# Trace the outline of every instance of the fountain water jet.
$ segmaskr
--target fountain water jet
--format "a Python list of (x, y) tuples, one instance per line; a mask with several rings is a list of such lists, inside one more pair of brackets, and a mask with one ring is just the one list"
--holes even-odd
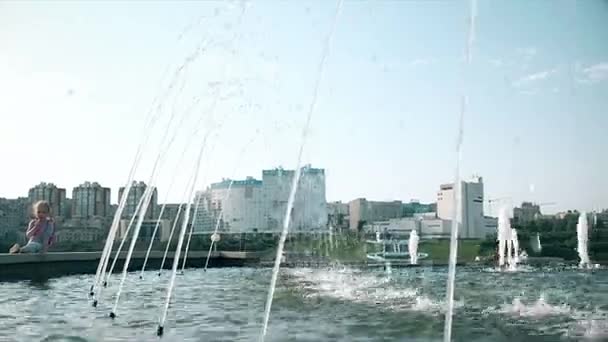
[(514, 268), (516, 267), (520, 260), (519, 253), (519, 245), (517, 231), (516, 229), (511, 229), (511, 244), (513, 249), (512, 266)]
[(499, 267), (503, 267), (506, 264), (510, 270), (515, 270), (520, 258), (519, 257), (519, 241), (516, 229), (511, 228), (509, 215), (507, 207), (503, 207), (500, 211), (498, 219), (498, 229), (497, 236), (499, 244), (498, 247), (498, 256), (499, 258), (498, 263)]
[(581, 212), (579, 216), (577, 227), (577, 238), (578, 242), (577, 249), (580, 261), (579, 266), (581, 268), (585, 267), (590, 268), (591, 264), (588, 253), (588, 223), (587, 216), (585, 212)]
[(298, 153), (298, 157), (291, 188), (287, 203), (286, 214), (284, 218), (282, 230), (278, 245), (270, 284), (265, 306), (264, 319), (260, 340), (264, 341), (266, 336), (272, 303), (282, 256), (285, 242), (289, 228), (290, 219), (301, 171), (301, 163), (304, 146), (309, 132), (311, 118), (317, 104), (317, 100), (320, 86), (320, 82), (322, 78), (327, 58), (338, 19), (342, 6), (343, 0), (338, 0), (336, 10), (334, 14), (332, 26), (330, 31), (326, 38), (321, 60), (318, 65), (316, 81), (313, 90), (313, 96), (308, 111), (305, 125), (302, 132), (302, 139)]
[(540, 240), (540, 235), (538, 232), (535, 237), (534, 235), (533, 239), (532, 237), (530, 243), (533, 251), (538, 254), (539, 253), (542, 251), (542, 246)]
[[(447, 309), (445, 315), (443, 340), (447, 342), (451, 341), (452, 337), (452, 324), (454, 304), (454, 291), (456, 272), (456, 265), (458, 249), (458, 243), (459, 213), (462, 206), (460, 172), (460, 168), (462, 157), (462, 146), (464, 138), (464, 119), (468, 101), (466, 84), (463, 84), (463, 92), (461, 98), (461, 104), (458, 131), (456, 145), (456, 161), (454, 185), (454, 201), (450, 241), (450, 250), (448, 262), (448, 277), (446, 289), (446, 293)], [(477, 4), (476, 0), (470, 0), (470, 14), (468, 20), (467, 44), (465, 48), (466, 66), (470, 66), (472, 58), (472, 48), (474, 39), (475, 25), (477, 13)]]
[[(498, 265), (501, 267), (506, 264), (511, 265), (511, 240), (512, 228), (511, 230), (509, 215), (506, 207), (502, 207), (499, 212), (497, 237), (498, 241)], [(505, 255), (507, 260), (505, 262)]]
[(419, 237), (416, 230), (411, 230), (410, 235), (408, 242), (408, 250), (410, 257), (410, 264), (413, 265), (417, 265), (418, 263), (418, 251)]

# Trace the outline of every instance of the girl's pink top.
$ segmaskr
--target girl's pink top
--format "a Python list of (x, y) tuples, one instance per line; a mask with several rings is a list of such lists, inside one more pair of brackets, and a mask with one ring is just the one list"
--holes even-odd
[(55, 226), (53, 221), (51, 218), (47, 218), (45, 221), (41, 222), (38, 220), (34, 220), (30, 221), (26, 234), (26, 236), (29, 240), (29, 242), (35, 242), (41, 244), (44, 248), (48, 248), (54, 241), (55, 235)]

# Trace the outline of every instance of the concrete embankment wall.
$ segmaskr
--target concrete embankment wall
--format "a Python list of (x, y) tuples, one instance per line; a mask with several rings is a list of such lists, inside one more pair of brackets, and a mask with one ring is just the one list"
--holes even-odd
[[(6, 254), (0, 254), (0, 281), (5, 281), (27, 279), (40, 279), (77, 274), (95, 274), (102, 252), (66, 252), (64, 253), (30, 254), (20, 254), (16, 255)], [(219, 267), (242, 266), (255, 263), (259, 260), (257, 253), (245, 252), (226, 252), (218, 251), (212, 253), (209, 263), (209, 267)], [(204, 267), (207, 252), (201, 251), (189, 252), (186, 267)], [(164, 252), (160, 251), (152, 251), (146, 269), (151, 271), (159, 269)], [(145, 256), (145, 252), (134, 252), (128, 270), (135, 271), (141, 270)], [(126, 252), (120, 254), (116, 262), (114, 272), (121, 272), (126, 258)], [(171, 269), (173, 262), (173, 252), (169, 252), (164, 265), (164, 269)], [(183, 255), (178, 265), (181, 269)]]

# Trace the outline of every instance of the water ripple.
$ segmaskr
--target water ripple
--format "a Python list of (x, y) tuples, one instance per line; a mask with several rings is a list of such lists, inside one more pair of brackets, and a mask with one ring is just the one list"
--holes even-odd
[[(279, 280), (268, 333), (268, 341), (428, 341), (441, 340), (446, 275), (445, 268), (394, 269), (389, 276), (380, 269), (289, 269), (282, 271)], [(608, 339), (608, 270), (583, 271), (576, 269), (527, 269), (523, 272), (497, 272), (488, 270), (460, 268), (456, 280), (454, 334), (456, 340), (481, 341)], [(112, 280), (96, 308), (91, 307), (87, 288), (93, 276), (82, 275), (37, 282), (0, 283), (0, 341), (156, 341), (155, 331), (169, 274), (158, 277), (151, 271), (140, 281), (137, 274), (129, 274), (115, 321), (108, 317), (117, 283)], [(265, 297), (270, 277), (270, 269), (226, 268), (207, 271), (190, 270), (178, 278), (163, 341), (255, 341), (260, 333)]]

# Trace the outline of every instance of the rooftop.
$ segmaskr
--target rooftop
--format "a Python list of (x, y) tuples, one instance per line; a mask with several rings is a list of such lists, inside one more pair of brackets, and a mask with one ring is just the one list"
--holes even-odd
[(234, 187), (255, 186), (262, 186), (262, 181), (260, 180), (255, 179), (251, 177), (246, 178), (248, 179), (242, 180), (235, 180), (225, 179), (220, 182), (210, 184), (210, 188), (213, 189), (222, 189), (230, 187)]

